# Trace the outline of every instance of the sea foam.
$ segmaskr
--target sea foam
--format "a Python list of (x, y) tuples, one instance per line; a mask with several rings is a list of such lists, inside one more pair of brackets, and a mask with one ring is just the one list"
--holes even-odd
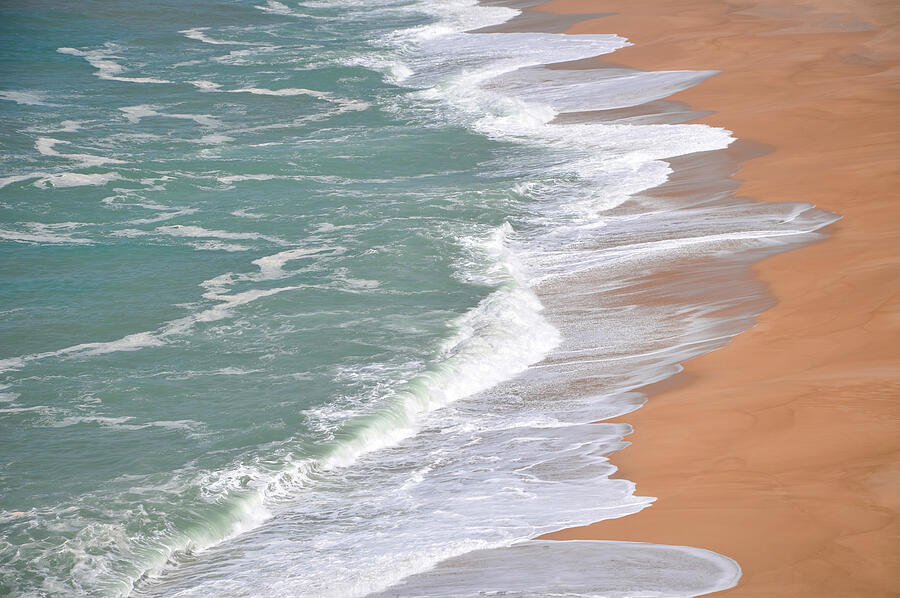
[(108, 184), (109, 182), (122, 179), (122, 176), (118, 172), (96, 173), (86, 174), (82, 173), (66, 172), (61, 172), (48, 175), (42, 177), (34, 183), (34, 186), (40, 188), (62, 188), (88, 186), (102, 186)]
[(56, 150), (55, 146), (61, 144), (68, 144), (69, 142), (52, 138), (44, 137), (40, 137), (35, 142), (35, 149), (41, 154), (47, 156), (58, 157), (79, 162), (83, 166), (98, 166), (106, 164), (124, 164), (125, 161), (110, 157), (87, 154), (73, 154), (61, 153)]
[(264, 45), (257, 42), (222, 40), (214, 39), (209, 37), (204, 33), (210, 28), (206, 27), (198, 27), (179, 31), (186, 36), (185, 37), (213, 45), (246, 45), (250, 46), (259, 45)]
[(12, 90), (0, 90), (0, 99), (14, 102), (21, 105), (30, 106), (56, 106), (57, 104), (48, 103), (46, 99), (46, 93), (34, 91)]
[(114, 60), (119, 58), (115, 53), (117, 48), (111, 44), (107, 44), (103, 49), (91, 50), (83, 50), (67, 47), (58, 47), (57, 52), (84, 58), (90, 65), (97, 69), (96, 76), (102, 79), (134, 83), (151, 83), (156, 84), (169, 83), (169, 81), (152, 77), (124, 77), (119, 75), (127, 70)]

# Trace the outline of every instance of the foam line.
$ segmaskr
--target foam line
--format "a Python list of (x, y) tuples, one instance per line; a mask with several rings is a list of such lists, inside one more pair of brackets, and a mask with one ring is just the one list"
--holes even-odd
[(47, 93), (34, 91), (10, 90), (0, 90), (0, 100), (11, 101), (21, 105), (30, 106), (58, 106), (58, 104), (48, 103), (45, 98)]
[(219, 127), (220, 123), (213, 117), (208, 115), (186, 114), (175, 114), (160, 112), (157, 106), (145, 104), (119, 108), (129, 122), (135, 124), (139, 123), (143, 118), (154, 117), (161, 117), (193, 121), (202, 126), (207, 127)]
[(178, 31), (188, 38), (208, 44), (215, 45), (242, 45), (251, 46), (264, 45), (257, 42), (222, 40), (214, 39), (209, 37), (204, 33), (210, 29), (209, 27), (199, 27), (195, 28)]
[(97, 69), (96, 76), (102, 79), (124, 82), (160, 84), (165, 83), (170, 83), (170, 81), (151, 77), (123, 77), (118, 75), (127, 69), (111, 59), (119, 58), (112, 53), (112, 49), (84, 51), (68, 47), (57, 48), (57, 52), (84, 58), (90, 65)]
[(106, 164), (124, 164), (125, 161), (104, 156), (99, 156), (87, 154), (66, 154), (56, 151), (55, 146), (59, 144), (66, 144), (70, 142), (47, 137), (40, 137), (35, 142), (35, 149), (42, 155), (67, 159), (79, 162), (84, 166), (98, 166)]
[(107, 184), (112, 181), (122, 179), (121, 175), (116, 172), (86, 174), (70, 172), (64, 172), (51, 174), (44, 176), (34, 183), (35, 187), (47, 189), (48, 187), (59, 188), (64, 188), (86, 186), (102, 186)]

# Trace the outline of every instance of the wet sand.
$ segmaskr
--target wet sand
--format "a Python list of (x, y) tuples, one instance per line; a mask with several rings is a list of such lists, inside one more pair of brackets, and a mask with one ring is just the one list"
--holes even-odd
[(589, 18), (566, 30), (572, 33), (618, 33), (636, 44), (602, 58), (608, 63), (649, 70), (716, 69), (722, 73), (669, 99), (712, 113), (698, 121), (731, 129), (739, 139), (767, 145), (771, 151), (741, 164), (739, 195), (765, 201), (806, 201), (844, 216), (828, 229), (828, 240), (763, 260), (753, 268), (757, 278), (767, 284), (777, 304), (760, 316), (758, 325), (719, 350), (688, 362), (683, 374), (645, 390), (651, 399), (643, 408), (619, 419), (634, 426), (630, 447), (612, 456), (620, 476), (637, 482), (637, 494), (659, 497), (655, 504), (636, 515), (557, 532), (545, 537), (641, 541), (707, 548), (737, 559), (745, 573), (733, 596), (900, 596), (900, 271), (900, 2), (823, 0), (804, 2), (694, 0), (556, 0), (531, 9), (562, 14), (617, 13), (603, 18)]

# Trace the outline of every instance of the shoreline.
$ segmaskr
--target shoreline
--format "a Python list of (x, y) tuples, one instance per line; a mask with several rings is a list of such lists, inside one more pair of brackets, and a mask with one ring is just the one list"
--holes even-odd
[[(900, 594), (899, 580), (900, 444), (897, 432), (900, 419), (897, 332), (898, 261), (894, 249), (899, 213), (890, 200), (900, 179), (892, 165), (900, 155), (900, 119), (891, 78), (900, 61), (900, 49), (890, 38), (897, 33), (900, 11), (888, 2), (829, 1), (785, 6), (766, 0), (737, 5), (722, 0), (609, 2), (554, 0), (531, 10), (561, 14), (584, 14), (587, 19), (565, 30), (569, 33), (617, 33), (635, 44), (594, 61), (647, 70), (716, 69), (721, 73), (701, 84), (666, 98), (705, 112), (695, 121), (728, 128), (742, 141), (765, 144), (771, 151), (739, 162), (740, 195), (763, 201), (805, 201), (844, 216), (826, 229), (827, 240), (763, 259), (750, 268), (752, 276), (767, 286), (776, 304), (757, 319), (757, 326), (737, 336), (728, 346), (689, 361), (683, 373), (642, 390), (650, 399), (641, 409), (613, 420), (632, 424), (631, 446), (610, 457), (621, 476), (637, 483), (637, 494), (656, 496), (657, 502), (637, 514), (544, 535), (541, 539), (595, 539), (637, 541), (702, 547), (736, 559), (745, 572), (739, 586), (728, 591), (737, 596), (887, 596)], [(586, 13), (617, 13), (597, 19)]]

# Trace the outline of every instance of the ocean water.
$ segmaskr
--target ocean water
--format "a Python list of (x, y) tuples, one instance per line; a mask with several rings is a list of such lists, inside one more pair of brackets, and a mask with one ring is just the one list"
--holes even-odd
[[(520, 10), (465, 0), (146, 1), (69, 2), (42, 0), (0, 7), (0, 150), (0, 596), (471, 596), (481, 583), (512, 595), (561, 593), (560, 587), (520, 587), (537, 566), (556, 566), (567, 595), (696, 595), (734, 584), (740, 569), (729, 558), (702, 550), (637, 544), (526, 542), (543, 532), (637, 512), (653, 503), (625, 479), (610, 479), (609, 454), (624, 446), (628, 425), (589, 422), (634, 410), (646, 399), (635, 389), (676, 373), (684, 360), (723, 345), (768, 304), (765, 290), (746, 276), (747, 262), (813, 240), (834, 217), (806, 204), (763, 204), (734, 196), (735, 141), (728, 130), (690, 123), (691, 109), (664, 98), (715, 74), (702, 71), (638, 72), (620, 68), (570, 69), (546, 66), (611, 53), (629, 43), (614, 34), (566, 35), (527, 31), (466, 33), (509, 22)], [(570, 565), (591, 558), (591, 570)]]

